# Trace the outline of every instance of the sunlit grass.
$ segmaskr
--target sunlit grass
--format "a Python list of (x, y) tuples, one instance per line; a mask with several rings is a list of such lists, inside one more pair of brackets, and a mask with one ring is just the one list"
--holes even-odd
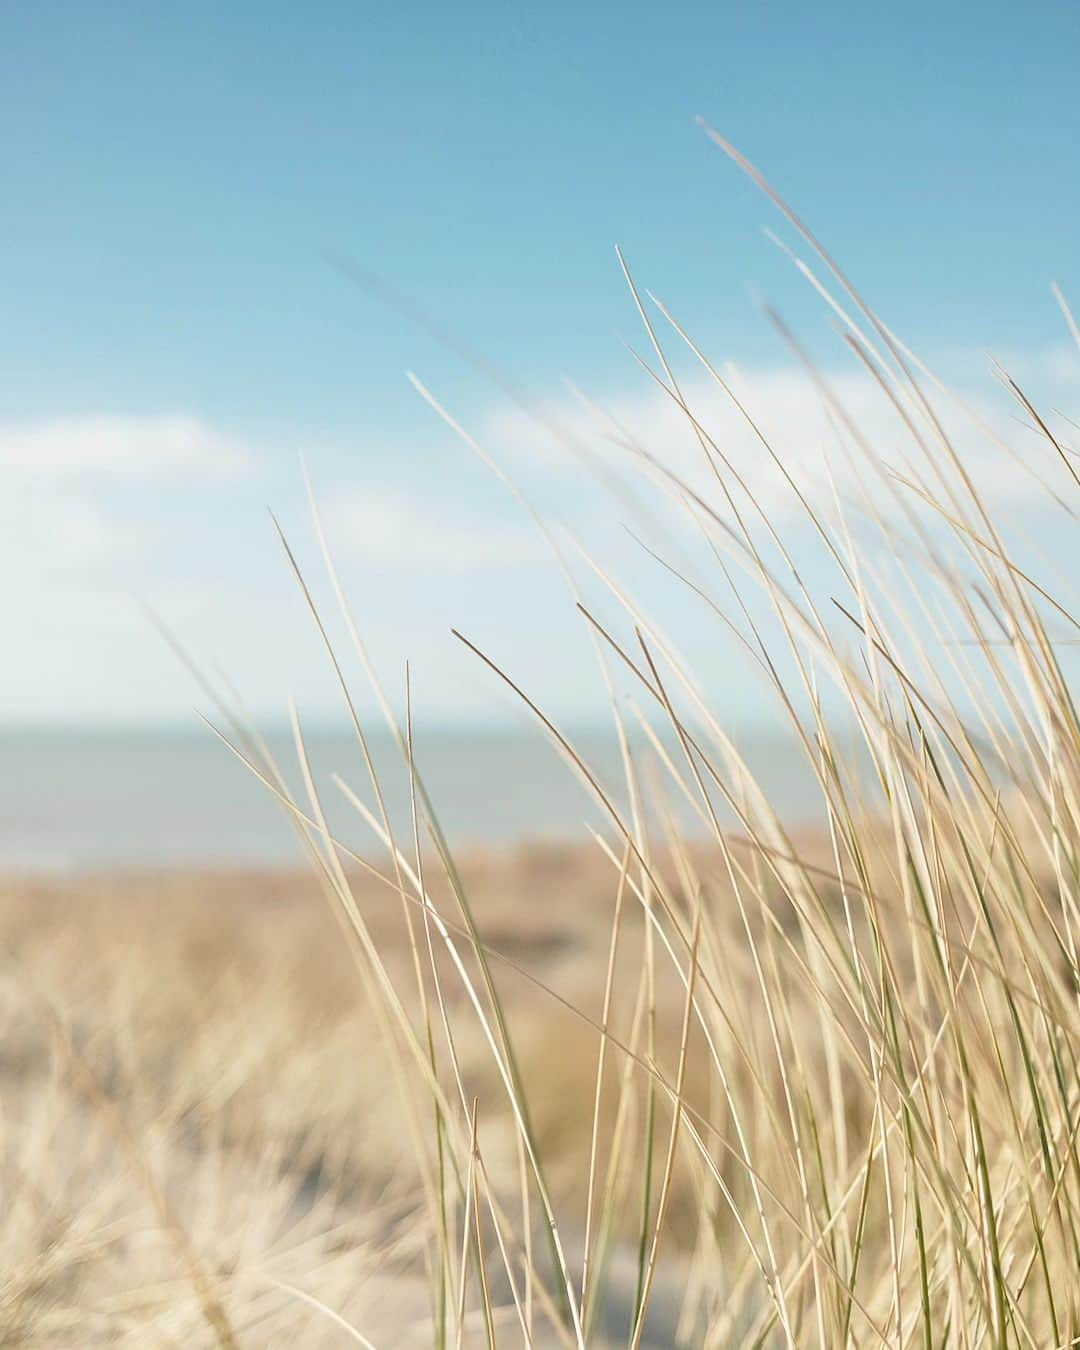
[[(391, 1173), (409, 1204), (410, 1279), (421, 1270), (426, 1303), (395, 1344), (756, 1346), (1069, 1346), (1080, 1333), (1080, 969), (1077, 958), (1080, 731), (1058, 640), (1076, 636), (1070, 598), (1013, 555), (1007, 503), (985, 496), (940, 412), (941, 391), (750, 165), (742, 161), (817, 255), (823, 275), (802, 269), (828, 299), (854, 361), (879, 388), (906, 442), (899, 457), (866, 440), (811, 366), (840, 444), (857, 466), (851, 490), (814, 496), (746, 409), (738, 407), (786, 483), (798, 519), (781, 529), (689, 405), (675, 373), (676, 350), (736, 395), (667, 309), (641, 293), (622, 263), (652, 351), (644, 368), (686, 417), (706, 471), (692, 481), (639, 447), (628, 458), (702, 549), (701, 614), (751, 662), (812, 771), (820, 801), (820, 836), (794, 835), (753, 780), (714, 697), (601, 561), (560, 545), (557, 559), (610, 688), (626, 781), (615, 795), (529, 693), (530, 676), (469, 641), (481, 676), (508, 687), (593, 796), (601, 821), (589, 866), (604, 907), (577, 914), (574, 977), (495, 936), (437, 821), (407, 691), (400, 708), (377, 680), (320, 528), (319, 539), (347, 644), (339, 650), (287, 543), (288, 557), (340, 686), (367, 783), (315, 783), (298, 715), (292, 722), (303, 792), (295, 793), (240, 717), (218, 731), (291, 815), (337, 923), (371, 1029), (350, 1079), (339, 1056), (325, 1062), (335, 1092), (298, 1113), (295, 1138), (318, 1125), (326, 1175)], [(217, 1230), (180, 1213), (158, 1187), (153, 1119), (114, 1126), (157, 1229), (169, 1235), (191, 1312), (183, 1334), (223, 1345), (261, 1344), (243, 1245), (223, 1258)], [(307, 1211), (294, 1251), (324, 1245), (272, 1285), (334, 1338), (371, 1336), (335, 1253), (353, 1253), (353, 1272), (402, 1269), (392, 1222), (332, 1242)], [(354, 667), (369, 685), (409, 767), (411, 830), (395, 831), (350, 690)], [(1048, 509), (1073, 515), (1077, 456), (1014, 382), (1017, 413), (1039, 440)], [(84, 1111), (101, 1121), (114, 1112), (100, 1064), (59, 1022), (57, 1074), (75, 1074)], [(187, 1080), (168, 1127), (239, 1128), (208, 1082)], [(326, 826), (322, 793), (346, 793), (369, 845), (346, 847)], [(24, 1241), (26, 1269), (5, 1292), (5, 1309), (29, 1309), (39, 1252)], [(796, 532), (826, 559), (830, 583), (820, 594), (797, 562)], [(218, 1068), (225, 1081), (250, 1040), (239, 1005)], [(377, 1169), (365, 1136), (375, 1118), (394, 1135), (393, 1166)], [(491, 463), (493, 459), (419, 382), (426, 400)], [(272, 980), (246, 1012), (273, 1018)], [(105, 1213), (85, 1235), (88, 1253), (115, 1222)], [(608, 605), (585, 600), (577, 564)], [(265, 959), (278, 937), (269, 919), (258, 940)], [(268, 1101), (290, 1085), (263, 1081)]]
[[(580, 606), (604, 661), (629, 674), (667, 741), (654, 740), (670, 792), (692, 805), (715, 851), (709, 874), (679, 831), (647, 826), (638, 766), (625, 754), (627, 814), (528, 693), (528, 678), (462, 639), (527, 706), (602, 807), (615, 903), (600, 1013), (580, 1010), (597, 1055), (594, 1092), (565, 1108), (589, 1141), (583, 1216), (553, 1206), (529, 1111), (544, 1081), (523, 1079), (478, 930), (457, 884), (460, 928), (439, 922), (416, 865), (399, 860), (413, 903), (434, 920), (499, 1073), (522, 1155), (522, 1199), (490, 1194), (506, 1281), (526, 1339), (555, 1332), (581, 1344), (604, 1295), (604, 1251), (616, 1231), (629, 1237), (638, 1265), (627, 1343), (641, 1343), (657, 1271), (681, 1248), (690, 1252), (681, 1332), (693, 1344), (1066, 1344), (1077, 1332), (1076, 976), (1077, 720), (1049, 621), (1076, 626), (1067, 602), (1014, 561), (1002, 527), (935, 407), (936, 387), (754, 169), (740, 159), (821, 258), (825, 284), (803, 267), (844, 323), (844, 339), (892, 408), (911, 446), (897, 466), (866, 441), (819, 378), (821, 396), (858, 469), (854, 498), (813, 501), (778, 446), (754, 428), (831, 566), (835, 590), (815, 595), (762, 504), (685, 402), (667, 350), (624, 263), (654, 357), (652, 377), (685, 412), (713, 478), (705, 488), (642, 455), (643, 465), (715, 554), (721, 582), (740, 572), (731, 619), (812, 766), (821, 796), (830, 856), (811, 860), (752, 782), (709, 698), (660, 632), (628, 601), (621, 625)], [(461, 1227), (471, 1191), (463, 1178), (483, 1175), (483, 1132), (464, 1093), (442, 1095), (456, 1073), (452, 1019), (437, 983), (443, 1033), (428, 1076), (453, 1183), (438, 1228)], [(1026, 422), (1043, 438), (1048, 503), (1076, 483), (1073, 455), (1014, 382), (1006, 381)], [(445, 1282), (463, 1291), (470, 1278), (490, 1334), (489, 1284), (469, 1242), (442, 1236), (439, 1259), (459, 1261)], [(628, 900), (642, 916), (629, 973), (615, 961)], [(441, 866), (454, 877), (432, 802), (417, 794)], [(728, 386), (662, 305), (655, 310), (731, 398)], [(296, 807), (313, 847), (333, 863), (336, 846)], [(491, 458), (429, 392), (418, 386), (433, 407), (487, 459)], [(536, 1224), (551, 1236), (551, 1260), (525, 1244)], [(656, 871), (657, 849), (674, 859), (676, 883)], [(778, 639), (763, 639), (752, 616), (765, 609)], [(582, 1251), (571, 1252), (569, 1234), (582, 1228)], [(852, 727), (862, 754), (847, 752)], [(621, 589), (593, 564), (618, 600)]]

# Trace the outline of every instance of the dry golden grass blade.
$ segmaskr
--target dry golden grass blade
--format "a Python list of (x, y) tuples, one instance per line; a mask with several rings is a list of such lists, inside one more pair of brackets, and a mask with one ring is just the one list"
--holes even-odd
[(671, 1191), (673, 1172), (683, 1114), (683, 1095), (686, 1078), (687, 1054), (691, 1024), (691, 1014), (697, 969), (697, 957), (700, 934), (700, 901), (695, 915), (690, 958), (690, 968), (684, 1005), (680, 1038), (678, 1066), (675, 1083), (673, 1116), (660, 1190), (654, 1227), (641, 1295), (637, 1308), (630, 1350), (639, 1350), (643, 1333), (655, 1275), (661, 1237), (663, 1233)]
[(600, 1022), (604, 1032), (598, 1046), (589, 1152), (584, 1229), (581, 1298), (585, 1326), (589, 1321), (589, 1302), (594, 1210), (596, 1198), (601, 1109), (608, 1045), (607, 1032), (610, 1022), (615, 980), (615, 970), (622, 928), (623, 903), (631, 854), (627, 845), (618, 879), (612, 918)]
[[(316, 535), (347, 641), (336, 643), (289, 541), (274, 523), (367, 778), (359, 793), (332, 774), (366, 844), (332, 831), (299, 712), (290, 708), (295, 759), (285, 774), (242, 709), (169, 638), (213, 705), (221, 740), (285, 812), (312, 865), (305, 900), (327, 898), (334, 923), (274, 894), (253, 920), (217, 897), (213, 921), (177, 905), (130, 918), (131, 952), (100, 939), (98, 910), (42, 918), (33, 886), (11, 905), (10, 956), (1, 966), (0, 1343), (35, 1345), (337, 1344), (592, 1346), (903, 1347), (1022, 1350), (1073, 1344), (1080, 1332), (1080, 740), (1070, 633), (1080, 631), (1073, 579), (1049, 557), (1076, 520), (1077, 454), (1027, 386), (1002, 376), (1020, 411), (1020, 452), (977, 406), (966, 408), (874, 313), (815, 236), (752, 165), (709, 130), (815, 252), (785, 250), (839, 332), (838, 351), (886, 418), (880, 425), (768, 310), (826, 428), (822, 478), (766, 429), (772, 420), (617, 258), (651, 350), (633, 358), (651, 403), (690, 447), (688, 472), (635, 427), (608, 422), (599, 433), (617, 448), (616, 472), (499, 380), (509, 399), (590, 463), (649, 539), (626, 565), (548, 527), (530, 492), (413, 376), (418, 394), (495, 475), (546, 538), (609, 695), (618, 769), (611, 777), (530, 693), (536, 671), (513, 670), (454, 633), (530, 714), (604, 822), (579, 852), (540, 846), (458, 859), (427, 789), (408, 664), (402, 713), (379, 679), (349, 607), (304, 468)], [(801, 827), (758, 773), (719, 686), (729, 658), (741, 660), (803, 771), (812, 826)], [(1057, 524), (1033, 540), (1008, 499), (987, 491), (966, 437), (971, 428)], [(51, 1059), (19, 999), (40, 968), (68, 1039)], [(373, 698), (407, 775), (392, 793), (360, 711)], [(644, 601), (624, 577), (651, 557), (664, 597)], [(84, 1062), (95, 1086), (74, 1092), (58, 1065)], [(356, 660), (372, 693), (354, 697), (348, 671)], [(1080, 344), (1074, 316), (1055, 287), (1068, 332)], [(701, 390), (729, 420), (714, 427)]]

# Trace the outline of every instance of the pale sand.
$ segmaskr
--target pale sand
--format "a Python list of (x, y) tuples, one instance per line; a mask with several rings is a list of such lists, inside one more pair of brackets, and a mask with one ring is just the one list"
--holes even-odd
[[(191, 1273), (194, 1261), (217, 1290), (245, 1345), (333, 1346), (352, 1343), (330, 1313), (343, 1317), (379, 1346), (430, 1345), (428, 1285), (420, 1260), (424, 1222), (415, 1211), (412, 1146), (359, 973), (331, 906), (308, 872), (188, 872), (63, 880), (9, 879), (0, 886), (0, 1078), (4, 1204), (0, 1224), (0, 1343), (51, 1346), (212, 1344)], [(471, 855), (461, 867), (485, 940), (595, 1018), (615, 887), (611, 864), (596, 850), (538, 847)], [(597, 1038), (587, 1027), (504, 963), (496, 963), (532, 1095), (537, 1132), (566, 1221), (568, 1247), (577, 1249)], [(470, 1088), (480, 1099), (485, 1151), (494, 1176), (509, 1186), (515, 1170), (504, 1141), (505, 1103), (479, 1036), (463, 1034), (459, 1047)], [(357, 874), (357, 899), (396, 982), (409, 990), (410, 960), (400, 905), (393, 892)], [(674, 1255), (655, 1300), (651, 1343), (671, 1344), (682, 1265)], [(623, 1337), (634, 1263), (619, 1249), (613, 1260), (612, 1333)], [(460, 1009), (461, 990), (447, 978), (446, 999)], [(325, 1303), (321, 1311), (283, 1284)]]

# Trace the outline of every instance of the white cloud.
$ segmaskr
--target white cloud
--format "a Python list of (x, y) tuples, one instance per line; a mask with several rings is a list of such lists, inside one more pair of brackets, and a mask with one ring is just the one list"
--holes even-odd
[[(653, 385), (596, 399), (591, 407), (569, 394), (546, 404), (544, 425), (515, 407), (493, 409), (481, 437), (508, 464), (542, 483), (570, 468), (575, 444), (610, 467), (620, 462), (636, 475), (626, 445), (633, 443), (714, 502), (717, 495), (691, 424), (672, 398)], [(1031, 502), (1043, 498), (1042, 489), (1016, 458), (1061, 491), (1068, 486), (1055, 450), (1029, 429), (1024, 411), (996, 383), (986, 356), (952, 360), (954, 398), (924, 386), (944, 427), (980, 488), (992, 497)], [(792, 365), (742, 369), (727, 365), (720, 371), (788, 471), (813, 497), (829, 491), (827, 463), (842, 493), (849, 493), (868, 478), (864, 460), (854, 450), (855, 438), (836, 415), (831, 418), (815, 382)], [(796, 498), (748, 422), (711, 378), (694, 372), (679, 382), (684, 398), (696, 418), (765, 508), (778, 517), (798, 509)], [(914, 463), (923, 474), (928, 466), (913, 436), (876, 382), (861, 370), (852, 367), (821, 372), (833, 398), (876, 456), (895, 469)], [(1077, 353), (1056, 348), (1025, 355), (1010, 367), (1042, 413), (1068, 439), (1076, 433), (1055, 415), (1057, 408), (1075, 416)], [(924, 418), (914, 413), (929, 443), (934, 441)], [(945, 457), (933, 446), (939, 467)]]
[(63, 496), (42, 501), (32, 520), (33, 535), (43, 569), (50, 572), (76, 571), (87, 568), (98, 568), (129, 562), (136, 556), (138, 543), (135, 531), (108, 517), (96, 503), (79, 497)]
[(0, 425), (0, 563), (48, 589), (50, 604), (57, 604), (58, 588), (130, 584), (144, 567), (153, 567), (163, 524), (161, 482), (196, 484), (233, 475), (244, 469), (249, 459), (243, 447), (199, 418), (175, 414), (150, 415), (94, 414)]
[(146, 479), (166, 474), (229, 475), (243, 468), (249, 459), (243, 447), (196, 417), (172, 414), (137, 416), (117, 414), (92, 414), (13, 425), (0, 426), (0, 466), (24, 472), (39, 471), (53, 476), (93, 474)]
[(519, 526), (471, 521), (450, 516), (444, 506), (409, 495), (351, 489), (337, 495), (324, 511), (331, 545), (339, 556), (382, 567), (400, 569), (464, 571), (529, 564), (549, 556), (539, 535), (526, 521)]
[[(219, 476), (242, 469), (248, 457), (237, 441), (197, 418), (115, 415), (0, 425), (0, 566), (17, 581), (2, 610), (11, 656), (4, 675), (8, 716), (127, 716), (134, 709), (187, 711), (190, 697), (185, 677), (172, 679), (158, 642), (126, 598), (129, 590), (146, 593), (194, 651), (223, 663), (263, 708), (276, 708), (281, 688), (308, 690), (313, 707), (326, 695), (315, 674), (307, 685), (306, 649), (280, 616), (289, 581), (277, 568), (270, 530), (245, 479), (231, 489)], [(475, 619), (539, 653), (540, 692), (575, 717), (586, 708), (591, 667), (569, 642), (554, 660), (542, 659), (570, 609), (556, 585), (550, 607), (522, 616), (522, 593), (548, 597), (543, 569), (552, 568), (546, 542), (511, 497), (475, 501), (463, 483), (484, 484), (482, 476), (420, 473), (410, 461), (411, 486), (363, 488), (356, 456), (332, 461), (331, 473), (354, 475), (344, 490), (319, 492), (334, 556), (385, 571), (369, 615), (376, 650), (429, 654), (425, 707), (458, 708), (468, 675), (447, 673), (445, 649), (429, 637), (435, 624), (424, 580), (441, 571), (465, 576), (469, 584), (448, 587), (455, 622)], [(663, 506), (663, 493), (610, 438), (610, 429), (571, 395), (558, 395), (545, 411), (635, 487), (644, 522), (588, 479), (558, 439), (519, 412), (498, 406), (471, 427), (546, 518), (566, 525), (648, 608), (678, 604), (678, 593), (625, 537), (623, 519), (681, 567), (693, 576), (698, 559), (683, 515)], [(724, 370), (799, 483), (821, 483), (822, 450), (828, 450), (844, 492), (859, 487), (812, 383), (789, 365)], [(702, 468), (700, 451), (680, 409), (642, 378), (598, 401), (643, 448), (718, 501), (716, 485)], [(681, 382), (689, 402), (783, 529), (791, 518), (793, 496), (768, 456), (722, 394), (692, 370)], [(1000, 436), (1068, 493), (1075, 493), (1051, 447), (1023, 426), (1019, 410), (996, 386), (985, 358), (950, 359), (954, 386)], [(1042, 535), (1038, 488), (961, 413), (944, 414), (967, 458), (997, 498), (1027, 509), (1051, 557), (1067, 560), (1058, 535)], [(834, 367), (824, 373), (834, 393), (881, 456), (895, 464), (916, 453), (911, 437), (879, 390), (857, 370)], [(1040, 408), (1077, 416), (1074, 354), (1024, 352), (1005, 363)], [(273, 506), (305, 513), (299, 471), (274, 482)], [(365, 460), (374, 475), (389, 471), (373, 453)], [(1066, 439), (1080, 441), (1080, 432), (1054, 419)], [(501, 585), (500, 572), (536, 568)]]
[(53, 591), (59, 583), (78, 587), (101, 583), (104, 578), (125, 576), (141, 557), (144, 540), (153, 535), (129, 515), (110, 509), (109, 504), (67, 484), (52, 482), (4, 482), (0, 475), (0, 565), (10, 574), (18, 574), (25, 589), (40, 583)]

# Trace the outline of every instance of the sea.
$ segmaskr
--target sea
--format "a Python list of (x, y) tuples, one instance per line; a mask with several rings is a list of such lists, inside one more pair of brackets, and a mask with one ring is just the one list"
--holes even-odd
[[(184, 727), (0, 730), (0, 870), (9, 873), (71, 873), (123, 869), (289, 865), (301, 862), (304, 854), (288, 812), (246, 765), (203, 724)], [(587, 840), (591, 828), (611, 831), (606, 811), (543, 733), (528, 728), (420, 729), (413, 735), (416, 764), (443, 833), (453, 845), (465, 848)], [(363, 855), (379, 850), (377, 840), (335, 781), (335, 775), (374, 809), (375, 799), (356, 739), (346, 727), (325, 727), (305, 734), (307, 752), (319, 795), (334, 836)], [(739, 739), (740, 749), (775, 808), (795, 827), (818, 822), (822, 806), (807, 764), (793, 742), (775, 734), (749, 734)], [(368, 732), (369, 743), (395, 831), (411, 831), (410, 774), (389, 732)], [(627, 807), (618, 747), (613, 735), (592, 727), (572, 735), (574, 747), (618, 810)], [(694, 830), (697, 818), (657, 766), (656, 754), (642, 743), (633, 749), (654, 798), (686, 829)], [(266, 732), (267, 744), (295, 794), (303, 794), (303, 778), (293, 740), (286, 728)], [(721, 819), (729, 826), (736, 820), (717, 797)]]

